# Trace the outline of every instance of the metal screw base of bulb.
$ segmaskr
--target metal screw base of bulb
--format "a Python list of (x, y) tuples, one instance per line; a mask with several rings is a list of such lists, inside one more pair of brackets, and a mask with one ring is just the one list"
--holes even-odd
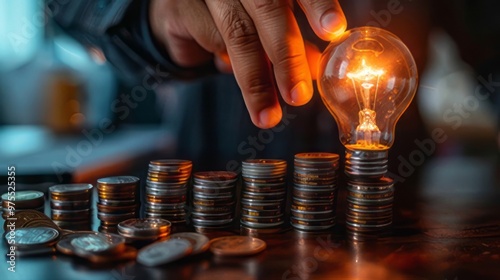
[(346, 225), (348, 236), (355, 241), (367, 241), (376, 239), (379, 237), (387, 235), (389, 228), (392, 223), (393, 213), (394, 189), (394, 181), (384, 175), (387, 173), (388, 161), (388, 151), (358, 151), (346, 149), (345, 173), (348, 177), (347, 186), (347, 198)]
[(346, 149), (345, 162), (345, 171), (346, 175), (350, 178), (362, 180), (370, 180), (382, 178), (386, 174), (388, 170), (388, 150), (377, 151), (361, 150), (352, 150)]

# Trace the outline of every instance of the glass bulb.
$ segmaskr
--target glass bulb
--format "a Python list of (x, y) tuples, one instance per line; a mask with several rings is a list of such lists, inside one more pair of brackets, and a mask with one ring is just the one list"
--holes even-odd
[[(357, 152), (359, 159), (387, 157), (387, 150), (393, 145), (396, 122), (407, 108), (415, 95), (418, 77), (416, 64), (410, 52), (400, 39), (393, 34), (383, 29), (372, 27), (360, 27), (348, 31), (338, 40), (331, 43), (322, 54), (318, 76), (318, 87), (323, 101), (337, 122), (340, 140), (346, 148), (348, 153)], [(362, 154), (369, 151), (380, 152), (378, 156)]]

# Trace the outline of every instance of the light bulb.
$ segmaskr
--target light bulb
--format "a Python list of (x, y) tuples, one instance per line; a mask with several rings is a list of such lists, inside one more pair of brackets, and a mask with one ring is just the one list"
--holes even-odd
[(410, 104), (416, 92), (418, 76), (416, 64), (410, 52), (400, 39), (393, 34), (383, 29), (372, 27), (360, 27), (348, 31), (342, 35), (340, 39), (330, 43), (322, 54), (318, 76), (318, 87), (323, 101), (337, 122), (340, 140), (346, 148), (346, 173), (353, 177), (361, 176), (376, 177), (382, 177), (387, 171), (387, 159), (388, 151), (394, 141), (395, 126), (400, 117)]

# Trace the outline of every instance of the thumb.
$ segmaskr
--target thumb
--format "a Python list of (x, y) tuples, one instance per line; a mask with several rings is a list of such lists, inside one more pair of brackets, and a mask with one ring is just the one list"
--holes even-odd
[(299, 0), (299, 3), (307, 17), (309, 23), (316, 34), (322, 39), (328, 41), (334, 40), (346, 30), (347, 24), (345, 16), (337, 0), (320, 0), (316, 1), (304, 0)]

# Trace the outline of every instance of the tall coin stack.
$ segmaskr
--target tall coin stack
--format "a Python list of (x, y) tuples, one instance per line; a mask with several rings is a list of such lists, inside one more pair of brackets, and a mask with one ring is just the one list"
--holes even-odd
[(187, 187), (190, 177), (192, 169), (192, 162), (188, 160), (170, 159), (164, 159), (162, 160), (154, 160), (150, 162), (148, 171), (147, 182), (145, 190), (145, 214), (146, 218), (160, 218), (168, 220), (174, 225), (186, 224), (186, 209)]
[(101, 223), (98, 231), (105, 233), (116, 233), (118, 224), (128, 219), (139, 217), (140, 199), (140, 179), (133, 176), (116, 176), (114, 177), (99, 178), (97, 182), (98, 200), (97, 206), (98, 212), (98, 218)]
[(234, 219), (236, 196), (235, 198), (236, 191), (237, 173), (226, 171), (210, 171), (208, 172), (198, 172), (194, 174), (193, 193), (193, 200), (192, 222), (197, 232), (204, 232), (216, 229), (227, 228)]
[(51, 211), (51, 217), (55, 224), (56, 224), (61, 228), (71, 230), (91, 230), (91, 201), (93, 186), (90, 184), (58, 184), (60, 185), (55, 185), (49, 188), (49, 192)]
[(392, 179), (383, 176), (382, 178), (365, 181), (357, 180), (350, 180), (347, 184), (347, 200), (346, 225), (348, 232), (352, 238), (360, 240), (364, 239), (368, 239), (384, 232), (392, 223), (392, 218), (393, 214), (392, 209), (394, 197), (394, 183)]
[(294, 183), (292, 195), (291, 215), (290, 220), (292, 226), (297, 230), (310, 231), (325, 230), (333, 227), (336, 223), (337, 178), (337, 172), (339, 164), (339, 155), (331, 153), (300, 153), (295, 155), (294, 162)]
[(286, 178), (287, 164), (285, 160), (267, 159), (255, 159), (253, 160), (247, 160), (242, 162), (242, 172), (243, 182), (241, 204), (241, 218), (240, 222), (243, 230), (251, 232), (256, 231), (269, 232), (273, 232), (281, 230), (284, 223), (284, 218), (286, 194)]
[(11, 188), (9, 186), (9, 192), (2, 194), (1, 198), (2, 202), (2, 216), (5, 220), (9, 217), (13, 217), (16, 211), (20, 211), (30, 209), (36, 210), (44, 214), (44, 206), (45, 200), (44, 193), (39, 191), (30, 190), (22, 191), (11, 191)]

